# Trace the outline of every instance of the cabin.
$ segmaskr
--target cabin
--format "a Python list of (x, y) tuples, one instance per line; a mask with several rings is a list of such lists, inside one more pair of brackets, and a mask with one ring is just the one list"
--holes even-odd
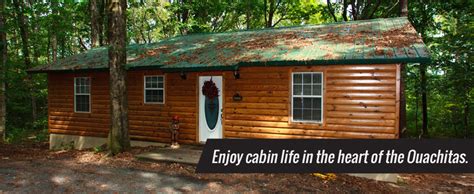
[[(130, 138), (138, 145), (156, 142), (170, 142), (170, 123), (174, 116), (179, 116), (179, 142), (186, 144), (201, 144), (209, 138), (363, 138), (394, 139), (399, 137), (403, 80), (400, 74), (405, 63), (428, 63), (430, 58), (427, 48), (407, 18), (401, 17), (318, 25), (309, 25), (294, 27), (233, 32), (196, 34), (176, 37), (149, 44), (134, 44), (127, 47), (127, 82)], [(48, 101), (49, 127), (51, 147), (72, 143), (83, 148), (105, 144), (110, 124), (108, 57), (107, 48), (96, 48), (60, 60), (56, 63), (30, 69), (30, 73), (48, 73)]]

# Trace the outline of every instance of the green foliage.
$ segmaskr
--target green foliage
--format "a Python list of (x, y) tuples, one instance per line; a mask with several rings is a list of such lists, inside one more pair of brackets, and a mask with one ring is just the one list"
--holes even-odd
[[(440, 2), (436, 1), (427, 5), (424, 1), (419, 0), (417, 1), (409, 1), (409, 18), (417, 29), (421, 34), (425, 42), (429, 46), (434, 61), (428, 65), (428, 81), (427, 85), (428, 99), (428, 125), (430, 136), (449, 137), (470, 137), (474, 136), (474, 113), (473, 109), (474, 99), (474, 72), (472, 56), (474, 51), (473, 44), (473, 4), (466, 0)], [(420, 86), (419, 76), (417, 76), (417, 65), (408, 66), (409, 73), (407, 79), (409, 134), (416, 135), (421, 127), (420, 113), (421, 107), (419, 94)]]
[[(432, 136), (469, 137), (474, 136), (474, 102), (473, 45), (473, 3), (468, 0), (444, 1), (435, 1), (409, 0), (409, 19), (421, 35), (431, 51), (433, 62), (427, 65), (428, 119), (429, 132)], [(144, 43), (155, 42), (165, 38), (192, 33), (218, 32), (265, 28), (269, 15), (270, 0), (222, 1), (217, 0), (183, 1), (151, 0), (153, 1), (130, 1), (127, 11), (127, 37), (129, 43)], [(8, 47), (8, 62), (6, 74), (7, 116), (7, 141), (14, 142), (20, 140), (33, 133), (39, 141), (47, 139), (47, 75), (34, 75), (31, 90), (27, 86), (27, 77), (26, 68), (23, 63), (22, 42), (20, 38), (19, 23), (11, 1), (7, 1), (5, 9)], [(30, 56), (33, 66), (51, 63), (53, 56), (53, 35), (58, 39), (57, 57), (61, 58), (81, 52), (91, 47), (90, 13), (88, 2), (64, 3), (40, 1), (33, 4), (26, 2), (24, 12), (27, 22), (30, 46)], [(272, 26), (277, 27), (334, 22), (326, 4), (319, 0), (283, 1), (276, 0)], [(408, 135), (418, 136), (421, 126), (421, 106), (419, 69), (417, 64), (408, 64), (406, 80)], [(394, 17), (398, 15), (398, 5), (396, 0), (386, 0), (377, 5), (373, 0), (370, 5), (361, 7), (360, 18)], [(343, 2), (331, 4), (338, 22), (343, 20)], [(32, 119), (32, 106), (31, 95), (36, 98), (38, 121)], [(99, 4), (101, 18), (99, 23), (105, 28), (107, 19), (104, 12), (104, 4)], [(102, 28), (101, 39), (106, 39), (105, 29)], [(347, 19), (352, 20), (350, 8)], [(360, 1), (364, 4), (371, 1)]]

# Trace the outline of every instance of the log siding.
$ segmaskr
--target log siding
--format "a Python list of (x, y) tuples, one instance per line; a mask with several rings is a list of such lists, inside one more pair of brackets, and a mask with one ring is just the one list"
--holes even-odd
[[(216, 72), (186, 72), (186, 79), (182, 79), (179, 73), (166, 73), (156, 70), (136, 70), (128, 72), (128, 87), (130, 135), (132, 139), (159, 142), (169, 142), (169, 133), (168, 129), (171, 117), (178, 114), (181, 118), (180, 139), (181, 143), (196, 143), (198, 131), (198, 75), (223, 75), (223, 89), (224, 109), (223, 129), (225, 138), (398, 138), (400, 70), (400, 65), (390, 64), (386, 65), (342, 65), (282, 67), (240, 67), (240, 79), (235, 79), (231, 71)], [(106, 137), (110, 125), (109, 104), (108, 72), (70, 73), (50, 72), (48, 76), (49, 133)], [(322, 123), (291, 122), (291, 72), (323, 72), (323, 113)], [(91, 113), (74, 113), (74, 77), (91, 77)], [(144, 79), (145, 75), (164, 75), (165, 87), (165, 104), (144, 104)], [(237, 92), (243, 97), (241, 101), (233, 101), (232, 97)]]

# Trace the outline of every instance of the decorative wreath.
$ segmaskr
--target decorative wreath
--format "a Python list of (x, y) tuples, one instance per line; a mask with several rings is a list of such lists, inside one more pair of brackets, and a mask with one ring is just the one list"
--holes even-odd
[(212, 77), (209, 81), (205, 81), (203, 86), (202, 89), (202, 94), (212, 100), (212, 99), (219, 96), (219, 90), (216, 86), (216, 84), (212, 81)]

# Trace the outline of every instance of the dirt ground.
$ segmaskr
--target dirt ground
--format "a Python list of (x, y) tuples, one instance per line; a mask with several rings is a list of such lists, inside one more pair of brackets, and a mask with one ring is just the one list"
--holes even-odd
[(308, 174), (195, 174), (195, 166), (171, 163), (154, 163), (136, 160), (133, 155), (153, 149), (152, 147), (144, 148), (134, 148), (129, 152), (110, 158), (104, 157), (104, 153), (96, 153), (92, 151), (78, 151), (74, 150), (64, 151), (49, 151), (47, 143), (25, 143), (21, 144), (0, 144), (0, 192), (26, 192), (31, 193), (72, 192), (164, 192), (168, 193), (185, 192), (265, 193), (270, 192), (320, 192), (343, 193), (388, 193), (453, 192), (470, 193), (474, 192), (474, 174), (402, 174), (399, 183), (385, 183), (336, 173), (335, 179), (328, 179)]

